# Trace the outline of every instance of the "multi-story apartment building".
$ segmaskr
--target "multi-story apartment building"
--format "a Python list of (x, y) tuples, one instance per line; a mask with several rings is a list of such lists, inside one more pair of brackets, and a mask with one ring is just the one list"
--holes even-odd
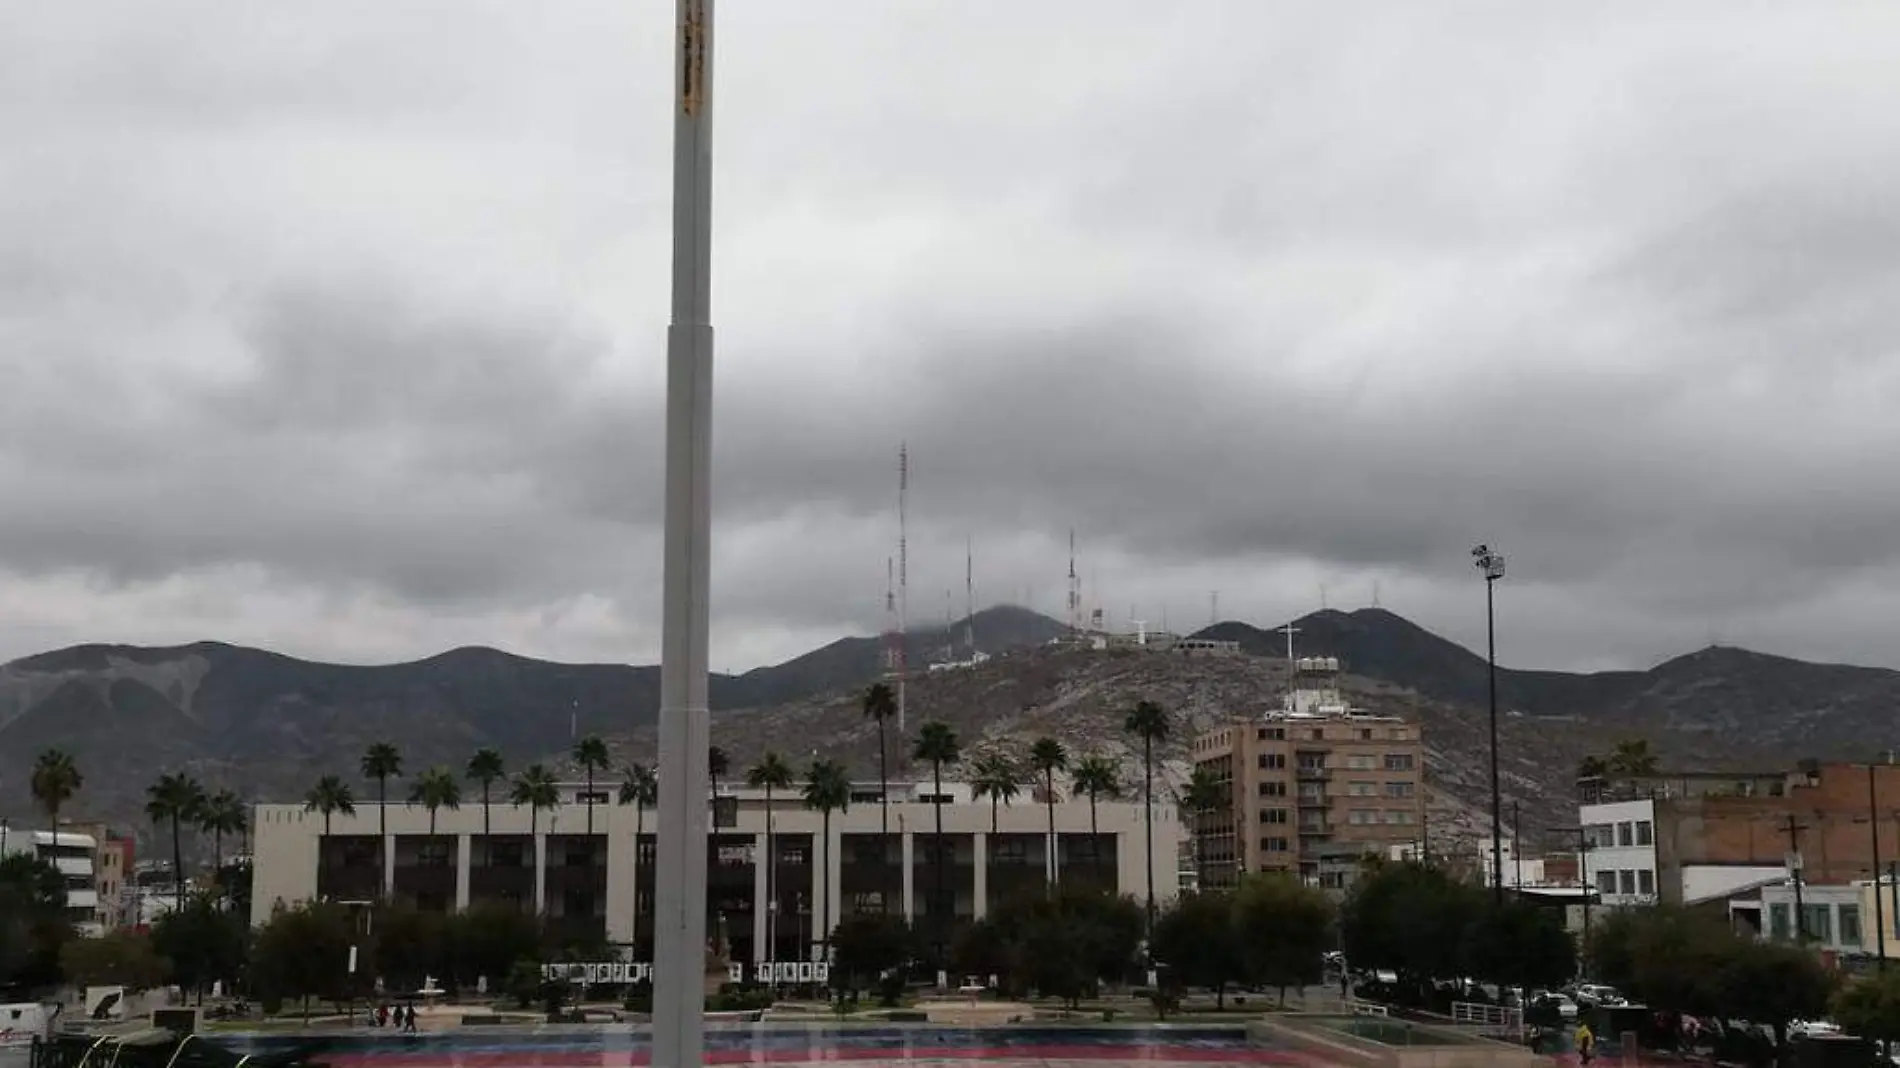
[(1339, 660), (1321, 656), (1294, 661), (1292, 687), (1283, 708), (1214, 728), (1196, 738), (1192, 754), (1197, 769), (1207, 769), (1223, 786), (1228, 805), (1189, 816), (1204, 884), (1211, 888), (1234, 885), (1241, 872), (1288, 871), (1315, 885), (1340, 890), (1350, 884), (1366, 855), (1386, 855), (1391, 847), (1417, 844), (1425, 812), (1421, 780), (1422, 747), (1419, 727), (1398, 717), (1366, 715), (1349, 708), (1338, 688)]
[[(901, 911), (920, 926), (941, 920), (946, 929), (983, 915), (1000, 900), (1042, 891), (1049, 859), (1048, 812), (1041, 804), (992, 805), (974, 800), (966, 783), (943, 783), (941, 849), (931, 785), (892, 784), (887, 839), (879, 784), (854, 784), (850, 808), (824, 816), (779, 791), (771, 810), (771, 863), (767, 863), (767, 809), (763, 791), (722, 785), (708, 848), (708, 928), (722, 931), (732, 960), (805, 961), (828, 928), (852, 913)], [(392, 900), (435, 912), (495, 906), (535, 913), (572, 940), (651, 947), (657, 811), (596, 802), (590, 837), (582, 787), (565, 785), (558, 806), (538, 812), (498, 803), (485, 815), (479, 803), (437, 813), (435, 834), (421, 806), (390, 804), (387, 837), (379, 838), (379, 807), (368, 803), (326, 819), (297, 805), (259, 804), (253, 818), (253, 922), (264, 923), (275, 906), (320, 898), (344, 901)], [(1145, 899), (1151, 879), (1158, 902), (1175, 896), (1180, 826), (1171, 807), (1156, 806), (1150, 855), (1141, 803), (1069, 801), (1054, 805), (1058, 878), (1065, 883), (1087, 883)]]
[(1606, 905), (1652, 902), (1693, 905), (1787, 878), (1792, 868), (1812, 884), (1842, 884), (1870, 877), (1876, 845), (1883, 861), (1900, 856), (1900, 766), (1804, 763), (1789, 771), (1660, 772), (1579, 779), (1579, 820), (1585, 842), (1578, 861), (1586, 883), (1596, 888)]
[(65, 832), (11, 830), (0, 842), (0, 853), (29, 853), (57, 869), (66, 884), (66, 917), (82, 935), (96, 936), (104, 932), (106, 925), (102, 918), (96, 859), (98, 844), (93, 835)]

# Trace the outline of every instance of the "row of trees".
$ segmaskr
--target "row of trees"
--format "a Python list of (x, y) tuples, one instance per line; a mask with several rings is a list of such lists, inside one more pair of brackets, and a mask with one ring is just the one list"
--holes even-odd
[[(169, 830), (173, 849), (174, 906), (181, 907), (184, 901), (186, 877), (183, 859), (183, 839), (187, 831), (196, 831), (212, 838), (214, 873), (223, 871), (223, 845), (227, 836), (248, 836), (249, 826), (246, 804), (232, 789), (209, 790), (192, 776), (173, 772), (161, 776), (146, 789), (145, 813), (157, 829)], [(83, 788), (85, 777), (70, 753), (56, 748), (43, 751), (36, 760), (29, 785), (34, 799), (47, 814), (50, 829), (57, 833), (59, 811)]]
[[(987, 751), (973, 760), (971, 782), (977, 797), (990, 800), (995, 825), (998, 806), (1011, 804), (1026, 786), (1040, 786), (1052, 837), (1058, 774), (1069, 779), (1072, 794), (1089, 798), (1093, 834), (1097, 801), (1123, 797), (1118, 764), (1100, 753), (1075, 758), (1054, 737), (1038, 738), (1025, 752)], [(491, 830), (492, 805), (498, 800), (529, 811), (531, 833), (538, 832), (538, 814), (559, 804), (558, 780), (546, 764), (534, 763), (509, 777), (501, 752), (483, 747), (470, 757), (460, 777), (446, 765), (429, 768), (413, 779), (407, 801), (428, 809), (432, 837), (440, 810), (461, 808), (463, 779), (477, 785), (485, 837)], [(769, 751), (744, 772), (743, 782), (766, 793), (768, 856), (774, 831), (773, 812), (778, 792), (798, 790), (804, 806), (823, 813), (828, 831), (831, 814), (849, 808), (849, 772), (836, 761), (814, 760), (801, 777), (778, 753)], [(923, 724), (909, 752), (912, 761), (930, 765), (934, 785), (937, 846), (942, 836), (941, 787), (945, 770), (964, 762), (962, 742), (950, 725), (937, 721)], [(862, 699), (862, 713), (876, 724), (879, 735), (879, 778), (883, 803), (882, 833), (889, 834), (890, 726), (897, 713), (894, 695), (886, 684), (871, 685)], [(401, 778), (405, 761), (396, 746), (377, 742), (365, 751), (359, 765), (364, 778), (373, 782), (379, 810), (379, 834), (386, 838), (390, 782)], [(1169, 737), (1169, 717), (1159, 706), (1144, 701), (1126, 716), (1126, 729), (1143, 743), (1144, 797), (1152, 801), (1154, 747)], [(325, 775), (306, 793), (305, 809), (323, 816), (326, 837), (334, 815), (354, 815), (357, 799), (349, 783), (338, 775)], [(591, 735), (576, 742), (569, 756), (585, 777), (588, 834), (593, 832), (596, 776), (609, 771), (612, 759), (604, 740)], [(644, 833), (645, 810), (657, 803), (658, 779), (651, 766), (634, 763), (623, 767), (616, 801), (622, 805), (637, 805), (638, 833)], [(733, 773), (729, 753), (715, 745), (707, 753), (714, 796)], [(1152, 870), (1152, 805), (1147, 824), (1147, 849)], [(1151, 917), (1154, 894), (1151, 870), (1148, 892)]]

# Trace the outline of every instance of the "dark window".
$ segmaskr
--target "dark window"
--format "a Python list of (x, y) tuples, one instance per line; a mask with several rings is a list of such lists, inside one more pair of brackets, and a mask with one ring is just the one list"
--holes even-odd
[(492, 843), (490, 850), (490, 863), (492, 867), (503, 868), (511, 868), (526, 867), (523, 844), (518, 841)]

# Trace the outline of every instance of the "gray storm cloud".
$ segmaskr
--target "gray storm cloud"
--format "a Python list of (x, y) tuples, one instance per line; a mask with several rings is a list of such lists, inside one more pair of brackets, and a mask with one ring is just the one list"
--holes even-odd
[[(1900, 171), (1890, 42), (1900, 15), (1878, 4), (1601, 6), (1582, 12), (1475, 3), (1346, 13), (1332, 5), (860, 1), (825, 8), (727, 4), (721, 11), (715, 318), (719, 325), (717, 659), (736, 668), (880, 624), (885, 560), (895, 546), (895, 445), (912, 444), (916, 615), (960, 609), (964, 544), (974, 541), (981, 596), (1059, 611), (1069, 529), (1081, 536), (1091, 589), (1112, 616), (1198, 624), (1215, 589), (1226, 615), (1266, 620), (1370, 597), (1466, 641), (1480, 635), (1465, 549), (1484, 539), (1512, 556), (1510, 660), (1554, 667), (1640, 663), (1715, 638), (1804, 655), (1900, 664), (1883, 640), (1896, 606), (1895, 479)], [(220, 5), (173, 0), (22, 11), (0, 41), (0, 227), (0, 657), (80, 640), (250, 640), (310, 655), (384, 659), (475, 641), (573, 660), (654, 656), (668, 189), (667, 12), (629, 4), (325, 6), (270, 20), (233, 19)]]

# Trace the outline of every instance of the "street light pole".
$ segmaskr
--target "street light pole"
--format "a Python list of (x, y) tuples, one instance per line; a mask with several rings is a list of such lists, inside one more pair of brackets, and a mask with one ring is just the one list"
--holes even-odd
[(1501, 836), (1502, 832), (1502, 812), (1499, 765), (1497, 679), (1495, 637), (1494, 584), (1505, 575), (1505, 558), (1485, 545), (1480, 545), (1472, 550), (1475, 565), (1484, 576), (1486, 593), (1489, 713), (1490, 768), (1493, 837), (1492, 852), (1494, 900), (1501, 905), (1503, 898)]
[(1520, 814), (1520, 802), (1514, 799), (1512, 809), (1514, 879), (1515, 888), (1520, 894), (1522, 890), (1522, 847)]
[(1878, 816), (1876, 782), (1876, 766), (1870, 762), (1868, 766), (1868, 794), (1870, 835), (1871, 865), (1874, 878), (1873, 900), (1875, 912), (1878, 968), (1884, 971), (1887, 965), (1886, 928), (1881, 890), (1881, 864), (1879, 846)]
[(710, 184), (714, 0), (678, 0), (675, 56), (674, 193), (671, 316), (667, 339), (667, 380), (663, 592), (652, 1064), (657, 1068), (697, 1068), (703, 1061), (709, 765), (708, 676), (710, 537), (710, 472), (713, 333), (710, 316)]

